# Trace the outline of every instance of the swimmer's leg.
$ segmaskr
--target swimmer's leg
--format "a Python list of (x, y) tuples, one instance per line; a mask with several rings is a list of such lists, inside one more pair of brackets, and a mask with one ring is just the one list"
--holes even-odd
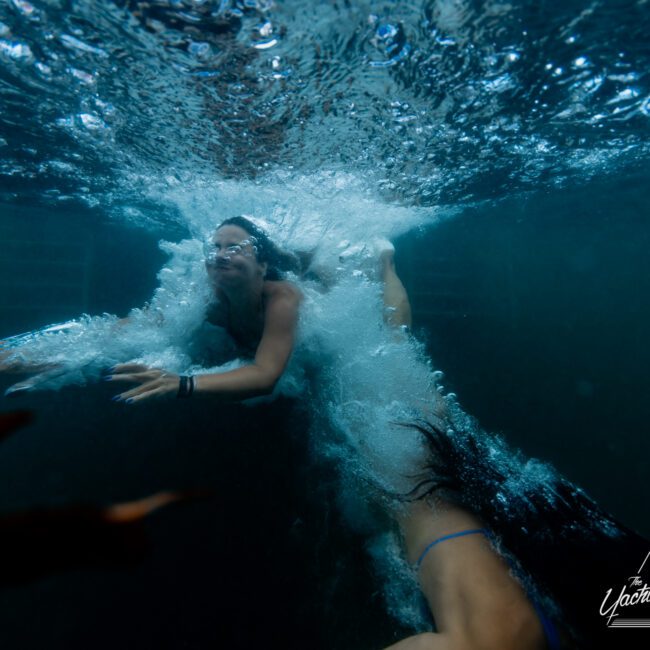
[[(407, 292), (397, 273), (394, 259), (395, 247), (387, 240), (376, 240), (374, 244), (377, 255), (380, 277), (383, 283), (384, 322), (396, 329), (412, 327), (412, 316), (411, 307)], [(432, 397), (427, 404), (418, 404), (417, 406), (423, 418), (436, 422), (444, 422), (448, 416), (447, 404), (439, 393), (434, 391)]]
[[(428, 602), (439, 633), (413, 636), (391, 647), (391, 650), (414, 650), (419, 648), (434, 650), (543, 650), (546, 646), (543, 629), (535, 609), (519, 583), (511, 574), (507, 563), (493, 548), (484, 534), (469, 534), (442, 541), (434, 546), (424, 555), (418, 571), (422, 590)], [(432, 541), (459, 532), (483, 528), (482, 523), (469, 512), (442, 500), (437, 500), (431, 505), (425, 501), (414, 502), (400, 522), (409, 561), (415, 564)]]
[(386, 241), (386, 246), (383, 246), (379, 253), (380, 274), (384, 285), (383, 297), (384, 305), (384, 318), (386, 323), (396, 328), (404, 326), (410, 329), (412, 322), (411, 305), (405, 288), (396, 272), (394, 257), (395, 251), (393, 245)]

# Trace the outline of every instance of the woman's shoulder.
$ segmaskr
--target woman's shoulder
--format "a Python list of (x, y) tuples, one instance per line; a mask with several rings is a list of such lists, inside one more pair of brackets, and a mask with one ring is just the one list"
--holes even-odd
[(276, 281), (267, 280), (264, 284), (264, 290), (266, 301), (273, 301), (282, 299), (297, 303), (301, 301), (303, 297), (303, 293), (297, 285), (289, 281), (282, 280)]

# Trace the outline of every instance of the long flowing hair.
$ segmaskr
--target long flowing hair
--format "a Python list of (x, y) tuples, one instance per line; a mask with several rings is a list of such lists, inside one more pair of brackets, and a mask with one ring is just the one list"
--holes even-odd
[(498, 550), (504, 555), (529, 591), (530, 596), (548, 609), (578, 648), (611, 647), (603, 642), (603, 636), (609, 637), (606, 619), (598, 612), (609, 588), (617, 594), (650, 550), (650, 542), (612, 517), (581, 489), (562, 476), (548, 464), (525, 458), (521, 453), (510, 448), (501, 437), (482, 431), (473, 419), (464, 414), (446, 428), (424, 421), (407, 425), (418, 430), (427, 442), (430, 456), (421, 480), (407, 498), (418, 499), (437, 493), (444, 495), (477, 515), (492, 532)]

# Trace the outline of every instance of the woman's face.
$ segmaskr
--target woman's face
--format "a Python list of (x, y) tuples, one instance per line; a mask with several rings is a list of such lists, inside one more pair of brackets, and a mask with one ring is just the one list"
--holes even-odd
[(206, 269), (211, 281), (217, 286), (238, 285), (251, 282), (263, 278), (266, 272), (267, 263), (260, 264), (257, 259), (256, 240), (243, 229), (234, 225), (226, 225), (219, 228), (205, 248), (205, 259)]

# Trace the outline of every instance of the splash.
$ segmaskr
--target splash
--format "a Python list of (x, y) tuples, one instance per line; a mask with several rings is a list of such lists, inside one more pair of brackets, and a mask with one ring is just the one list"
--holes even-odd
[(195, 236), (202, 239), (210, 235), (218, 224), (226, 218), (241, 214), (252, 215), (266, 229), (278, 244), (291, 250), (315, 251), (327, 259), (326, 264), (337, 266), (341, 250), (352, 243), (367, 242), (376, 237), (394, 238), (414, 229), (431, 225), (458, 212), (459, 208), (426, 208), (387, 203), (377, 196), (370, 184), (358, 174), (339, 171), (325, 171), (307, 175), (286, 171), (277, 171), (263, 176), (255, 181), (227, 180), (212, 175), (196, 176), (168, 175), (161, 180), (145, 175), (130, 175), (128, 183), (137, 183), (148, 188), (148, 199), (178, 210), (180, 222)]
[(238, 359), (214, 365), (199, 347), (208, 337), (210, 345), (226, 351), (234, 349), (225, 332), (205, 331), (205, 313), (211, 299), (204, 263), (203, 245), (222, 218), (250, 212), (279, 244), (289, 249), (307, 251), (313, 256), (312, 265), (331, 286), (325, 293), (321, 284), (292, 278), (302, 286), (305, 296), (296, 351), (275, 392), (294, 396), (309, 390), (305, 369), (317, 365), (326, 368), (314, 401), (328, 413), (328, 431), (336, 431), (337, 442), (329, 445), (330, 434), (320, 434), (323, 455), (338, 455), (344, 464), (349, 452), (365, 461), (347, 472), (350, 482), (361, 481), (389, 493), (403, 492), (422, 448), (395, 426), (396, 422), (407, 421), (426, 408), (436, 392), (432, 368), (422, 349), (414, 340), (395, 335), (383, 322), (382, 289), (376, 274), (377, 261), (372, 242), (377, 237), (395, 237), (426, 221), (434, 224), (445, 212), (382, 204), (355, 175), (325, 173), (312, 176), (277, 176), (259, 184), (210, 179), (192, 186), (179, 183), (170, 188), (150, 187), (150, 191), (177, 208), (193, 238), (174, 244), (164, 241), (160, 247), (171, 256), (158, 275), (159, 285), (149, 303), (121, 320), (111, 315), (89, 316), (4, 341), (5, 362), (39, 369), (38, 373), (9, 389), (10, 394), (22, 391), (53, 389), (95, 381), (112, 365), (122, 362), (138, 362), (176, 372), (211, 373), (228, 371), (247, 361)]
[(57, 390), (67, 385), (82, 385), (98, 379), (105, 370), (117, 363), (132, 359), (157, 367), (165, 367), (173, 371), (179, 371), (189, 366), (191, 334), (200, 326), (208, 301), (208, 287), (202, 262), (200, 242), (189, 240), (175, 244), (163, 242), (160, 247), (171, 256), (170, 263), (162, 268), (158, 275), (160, 284), (149, 303), (145, 307), (133, 309), (124, 320), (109, 314), (98, 316), (84, 315), (78, 319), (5, 339), (0, 345), (5, 366), (28, 372), (32, 368), (38, 370), (36, 374), (10, 388), (8, 394), (24, 391), (50, 389)]
[[(316, 457), (336, 464), (341, 476), (341, 504), (350, 524), (371, 535), (385, 535), (386, 518), (377, 516), (376, 504), (393, 508), (396, 496), (409, 490), (424, 453), (419, 435), (398, 425), (427, 411), (437, 395), (434, 371), (421, 345), (407, 335), (387, 327), (383, 319), (382, 285), (377, 278), (373, 241), (376, 236), (396, 236), (426, 219), (433, 223), (444, 213), (384, 204), (372, 196), (355, 176), (323, 173), (313, 177), (275, 179), (262, 185), (219, 180), (197, 187), (179, 185), (168, 190), (164, 200), (177, 207), (194, 238), (160, 245), (171, 257), (158, 274), (159, 285), (147, 306), (132, 310), (125, 320), (112, 315), (88, 316), (6, 340), (3, 345), (9, 362), (38, 368), (40, 372), (12, 387), (9, 392), (58, 389), (71, 384), (80, 385), (96, 381), (106, 369), (118, 362), (135, 361), (177, 372), (207, 373), (224, 372), (248, 362), (240, 358), (216, 365), (197, 362), (206, 334), (212, 347), (232, 347), (225, 332), (204, 331), (205, 311), (211, 300), (202, 245), (220, 218), (243, 212), (253, 213), (274, 239), (289, 249), (313, 251), (313, 262), (333, 283), (326, 292), (319, 282), (294, 278), (305, 294), (295, 351), (271, 399), (278, 394), (307, 397), (316, 413), (311, 438)], [(394, 543), (377, 555), (395, 569), (397, 560)], [(393, 569), (391, 584), (398, 585), (402, 578)]]

